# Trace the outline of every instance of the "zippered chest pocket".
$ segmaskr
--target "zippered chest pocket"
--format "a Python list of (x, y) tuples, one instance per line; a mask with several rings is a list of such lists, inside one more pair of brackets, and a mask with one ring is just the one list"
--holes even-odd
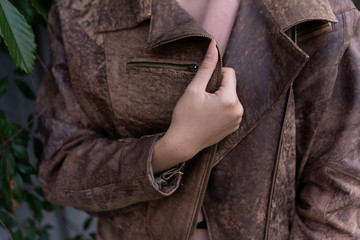
[(182, 64), (168, 63), (160, 62), (140, 61), (133, 61), (135, 62), (131, 62), (127, 63), (127, 68), (143, 68), (148, 69), (152, 68), (159, 69), (169, 69), (179, 71), (198, 72), (197, 71), (199, 67), (197, 64)]
[(170, 124), (173, 110), (176, 104), (182, 95), (188, 85), (194, 77), (199, 67), (198, 63), (184, 61), (163, 59), (154, 61), (153, 59), (131, 59), (126, 64), (125, 68), (119, 72), (121, 81), (123, 81), (125, 89), (122, 90), (121, 113), (119, 117), (133, 135), (138, 135), (151, 134), (166, 131)]

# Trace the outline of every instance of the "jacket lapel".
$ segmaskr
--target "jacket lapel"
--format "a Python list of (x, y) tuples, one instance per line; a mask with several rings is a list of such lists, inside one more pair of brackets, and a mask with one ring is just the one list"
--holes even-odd
[(319, 5), (313, 1), (306, 1), (305, 5), (303, 1), (291, 1), (273, 2), (269, 0), (249, 1), (243, 0), (224, 56), (224, 66), (236, 69), (238, 83), (237, 90), (240, 100), (244, 107), (245, 111), (239, 130), (226, 138), (219, 144), (218, 153), (215, 160), (215, 164), (219, 163), (229, 152), (255, 129), (268, 115), (277, 105), (286, 94), (289, 88), (305, 65), (309, 57), (285, 32), (299, 23), (314, 20), (324, 20), (336, 22), (336, 19), (327, 0), (321, 0)]
[(183, 38), (193, 36), (212, 38), (210, 34), (209, 34), (179, 5), (176, 0), (169, 0), (165, 1), (157, 0), (153, 0), (152, 5), (152, 12), (148, 42), (148, 48), (152, 48), (160, 44), (168, 42), (179, 38)]

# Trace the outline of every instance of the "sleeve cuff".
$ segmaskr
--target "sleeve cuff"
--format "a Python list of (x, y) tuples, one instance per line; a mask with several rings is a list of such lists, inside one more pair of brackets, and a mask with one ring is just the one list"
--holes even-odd
[(179, 186), (179, 183), (183, 174), (181, 170), (185, 167), (185, 162), (179, 164), (174, 167), (173, 167), (158, 174), (154, 175), (151, 163), (154, 149), (154, 146), (159, 139), (164, 135), (162, 133), (153, 143), (153, 145), (150, 150), (149, 157), (148, 166), (149, 174), (151, 177), (151, 179), (153, 186), (163, 193), (167, 193), (172, 192)]

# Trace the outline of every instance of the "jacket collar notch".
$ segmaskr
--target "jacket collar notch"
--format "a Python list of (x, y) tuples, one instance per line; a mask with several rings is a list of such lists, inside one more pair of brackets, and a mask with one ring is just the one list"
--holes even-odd
[(311, 0), (307, 1), (291, 0), (261, 0), (268, 11), (275, 21), (279, 26), (282, 32), (284, 32), (298, 24), (304, 22), (315, 20), (324, 20), (335, 23), (337, 22), (335, 15), (328, 0)]

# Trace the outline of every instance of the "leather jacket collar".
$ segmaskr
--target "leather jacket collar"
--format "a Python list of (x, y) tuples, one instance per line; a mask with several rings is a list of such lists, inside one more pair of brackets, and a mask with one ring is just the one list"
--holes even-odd
[[(179, 25), (183, 29), (187, 29), (189, 34), (194, 32), (199, 33), (204, 33), (204, 30), (194, 24), (194, 20), (181, 8), (175, 0), (160, 1), (158, 0), (121, 0), (115, 1), (107, 0), (103, 0), (98, 8), (97, 29), (98, 32), (113, 31), (133, 27), (145, 20), (151, 18), (152, 24), (151, 35), (149, 39), (149, 46), (153, 46), (160, 40), (162, 33), (169, 32), (175, 35), (179, 34), (176, 29)], [(289, 0), (280, 0), (275, 3), (270, 0), (261, 0), (281, 30), (284, 32), (297, 24), (312, 20), (326, 20), (332, 22), (337, 22), (335, 15), (328, 0), (313, 0), (309, 1)], [(167, 27), (159, 26), (159, 22), (165, 22)], [(174, 13), (178, 18), (174, 19)], [(168, 9), (168, 11), (162, 11), (163, 9)], [(166, 12), (172, 14), (163, 14)]]
[(290, 0), (280, 0), (275, 2), (271, 0), (262, 0), (263, 3), (283, 32), (296, 25), (303, 22), (314, 20), (326, 20), (330, 22), (338, 22), (334, 14), (330, 4), (328, 0), (312, 0), (308, 1)]

